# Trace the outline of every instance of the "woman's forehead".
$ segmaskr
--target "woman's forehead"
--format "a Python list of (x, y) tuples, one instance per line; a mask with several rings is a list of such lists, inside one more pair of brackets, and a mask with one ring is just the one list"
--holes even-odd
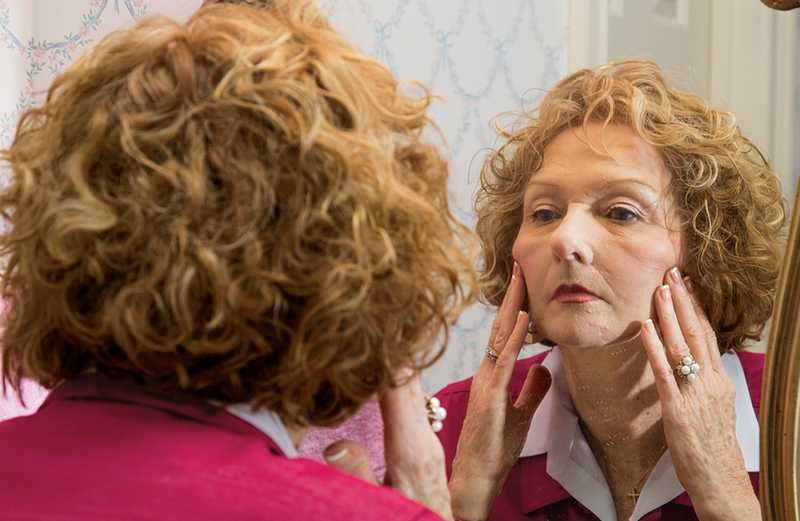
[(531, 185), (542, 184), (559, 185), (576, 182), (609, 184), (621, 182), (625, 180), (650, 186), (655, 190), (660, 191), (669, 183), (669, 173), (657, 149), (645, 141), (627, 126), (617, 125), (602, 126), (598, 124), (591, 124), (586, 127), (568, 129), (560, 133), (546, 148), (541, 166), (529, 181)]

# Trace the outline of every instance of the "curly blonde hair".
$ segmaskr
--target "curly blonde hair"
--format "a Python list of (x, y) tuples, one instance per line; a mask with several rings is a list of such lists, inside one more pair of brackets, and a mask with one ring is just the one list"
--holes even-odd
[[(110, 35), (54, 81), (44, 105), (23, 114), (11, 147), (0, 156), (11, 166), (11, 181), (0, 193), (0, 211), (8, 224), (0, 233), (0, 254), (5, 256), (1, 292), (9, 305), (3, 335), (3, 380), (19, 390), (20, 378), (29, 377), (48, 387), (87, 372), (134, 378), (150, 390), (186, 393), (222, 403), (244, 402), (274, 410), (296, 425), (328, 425), (348, 417), (378, 390), (394, 384), (398, 367), (424, 368), (441, 355), (450, 322), (477, 293), (477, 275), (470, 260), (469, 245), (477, 243), (447, 208), (447, 165), (434, 145), (421, 142), (431, 96), (424, 90), (418, 98), (401, 94), (393, 74), (346, 43), (308, 2), (283, 2), (278, 10), (218, 4), (200, 9), (184, 26), (161, 16), (142, 20), (135, 28)], [(437, 348), (434, 339), (444, 328), (444, 340)]]
[[(202, 5), (206, 6), (214, 4), (223, 4), (246, 5), (256, 8), (267, 9), (272, 8), (274, 5), (276, 0), (204, 0)], [(302, 1), (300, 0), (280, 0), (283, 1)]]
[(483, 297), (495, 306), (501, 301), (512, 270), (511, 250), (522, 220), (523, 194), (531, 176), (540, 168), (546, 146), (565, 129), (597, 124), (627, 126), (658, 151), (671, 174), (670, 190), (675, 199), (680, 226), (686, 236), (686, 271), (700, 291), (711, 323), (717, 333), (721, 351), (741, 348), (747, 339), (758, 339), (772, 311), (782, 251), (781, 242), (786, 211), (779, 182), (760, 150), (740, 131), (733, 114), (712, 108), (698, 96), (669, 87), (657, 65), (646, 61), (624, 61), (570, 74), (545, 95), (535, 114), (521, 116), (513, 130), (498, 130), (504, 142), (486, 161), (481, 173), (481, 186), (475, 203), (478, 215), (477, 229), (484, 251)]

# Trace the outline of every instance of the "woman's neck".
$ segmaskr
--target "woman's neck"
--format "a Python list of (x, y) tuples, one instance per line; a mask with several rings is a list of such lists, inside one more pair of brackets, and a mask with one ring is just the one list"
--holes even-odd
[(666, 448), (662, 426), (660, 406), (653, 376), (640, 337), (637, 335), (629, 340), (601, 347), (560, 347), (563, 354), (569, 392), (580, 419), (581, 427), (610, 486), (619, 514), (631, 512), (647, 477)]
[(280, 417), (288, 434), (292, 442), (296, 449), (299, 449), (308, 431), (308, 427), (303, 427), (295, 425), (289, 422), (283, 417)]

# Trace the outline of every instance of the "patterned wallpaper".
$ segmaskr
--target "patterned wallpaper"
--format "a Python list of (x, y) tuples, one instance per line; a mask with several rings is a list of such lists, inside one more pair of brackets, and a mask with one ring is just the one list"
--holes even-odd
[(53, 17), (49, 2), (23, 0), (0, 0), (0, 63), (3, 70), (11, 72), (9, 80), (0, 89), (0, 145), (7, 145), (13, 134), (19, 112), (39, 102), (53, 77), (97, 38), (130, 20), (140, 17), (147, 11), (147, 3), (142, 0), (90, 0), (84, 3), (80, 12), (59, 12), (68, 16)]
[[(480, 165), (488, 147), (496, 143), (490, 123), (493, 117), (501, 113), (533, 106), (548, 88), (566, 73), (566, 63), (568, 3), (545, 0), (506, 0), (501, 3), (490, 0), (324, 0), (320, 3), (330, 11), (332, 21), (364, 51), (386, 64), (403, 80), (418, 80), (429, 86), (442, 100), (436, 103), (431, 112), (444, 133), (451, 157), (451, 199), (455, 212), (468, 225), (474, 224), (472, 202), (477, 186)], [(493, 313), (479, 304), (464, 313), (454, 330), (444, 357), (422, 375), (428, 391), (435, 391), (448, 383), (471, 375), (483, 356)]]
[[(490, 121), (495, 114), (532, 107), (546, 89), (566, 72), (568, 2), (543, 0), (407, 0), (318, 0), (336, 25), (364, 51), (385, 63), (404, 81), (422, 81), (440, 97), (431, 113), (441, 128), (448, 144), (452, 171), (450, 187), (453, 207), (464, 223), (473, 224), (472, 200), (477, 184), (479, 165), (487, 147), (495, 143)], [(184, 20), (201, 2), (195, 0), (0, 0), (0, 66), (5, 78), (0, 84), (0, 147), (10, 143), (20, 111), (41, 101), (52, 77), (104, 35), (147, 14), (162, 13)], [(445, 356), (423, 376), (428, 391), (435, 391), (448, 382), (471, 375), (482, 356), (493, 314), (477, 304), (465, 313), (455, 329)], [(0, 419), (5, 415), (0, 400)], [(34, 391), (30, 403), (36, 405)]]

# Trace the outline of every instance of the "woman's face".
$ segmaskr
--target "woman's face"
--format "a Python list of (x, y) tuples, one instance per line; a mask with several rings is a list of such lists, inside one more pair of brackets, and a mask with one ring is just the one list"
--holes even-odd
[[(682, 243), (668, 189), (670, 175), (655, 148), (641, 139), (629, 127), (589, 125), (587, 129), (569, 129), (557, 136), (546, 148), (541, 168), (533, 174), (524, 194), (523, 220), (512, 250), (513, 258), (519, 262), (526, 281), (531, 315), (539, 332), (557, 344), (567, 347), (591, 347), (623, 340), (638, 332), (641, 322), (651, 316), (652, 296), (669, 268), (681, 265)], [(608, 156), (593, 151), (588, 141), (599, 151), (608, 150)]]

